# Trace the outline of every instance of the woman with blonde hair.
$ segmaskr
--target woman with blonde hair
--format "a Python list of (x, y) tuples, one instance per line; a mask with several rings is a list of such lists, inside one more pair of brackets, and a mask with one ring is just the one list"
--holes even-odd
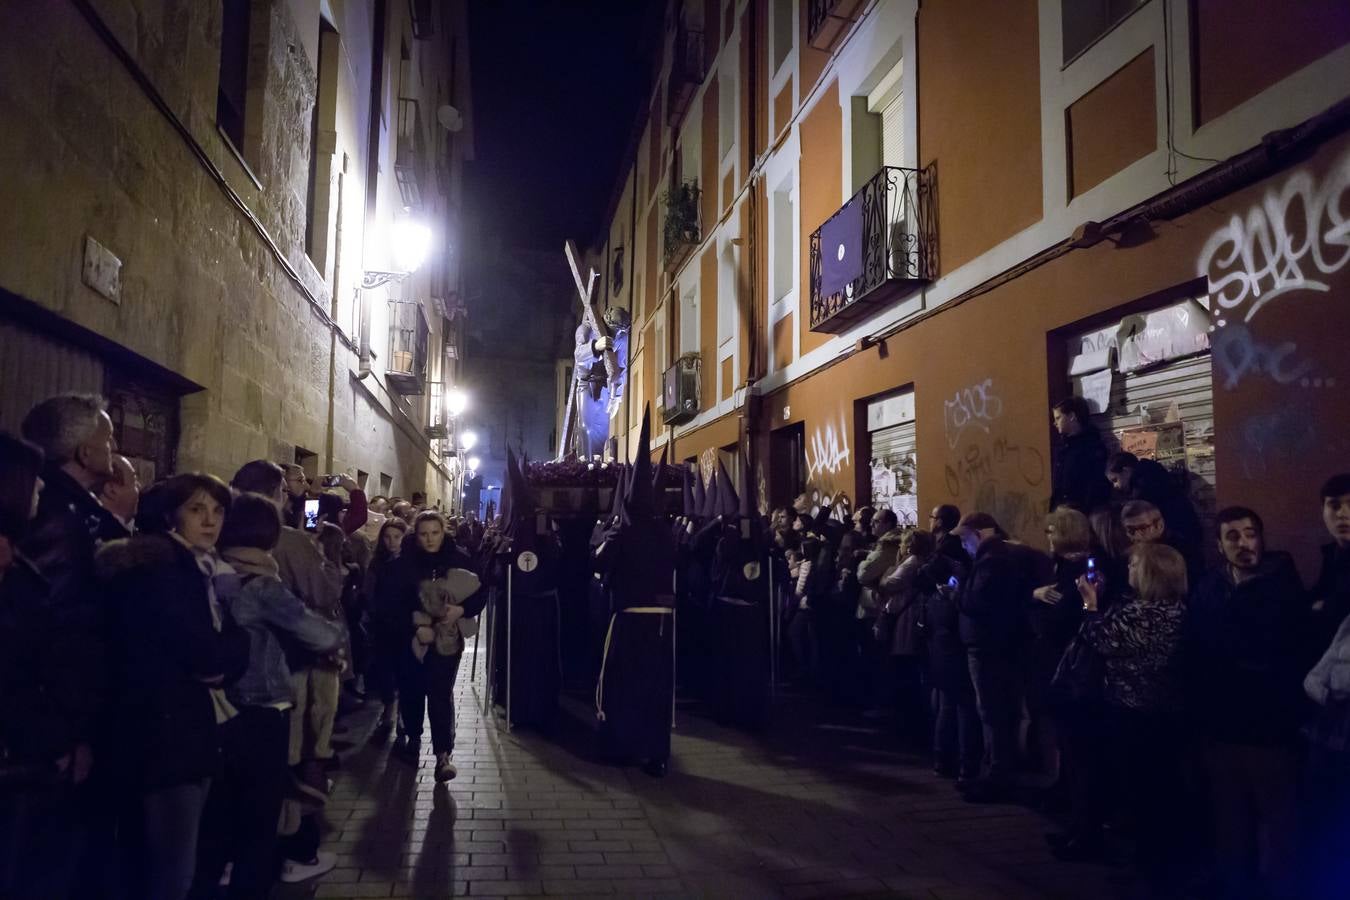
[(1109, 753), (1122, 793), (1136, 826), (1138, 864), (1150, 879), (1164, 879), (1178, 841), (1176, 799), (1184, 791), (1177, 763), (1182, 708), (1181, 652), (1187, 590), (1187, 565), (1180, 553), (1163, 543), (1135, 544), (1129, 556), (1128, 581), (1131, 593), (1104, 613), (1098, 607), (1104, 579), (1098, 574), (1081, 576), (1077, 582), (1085, 617), (1078, 636), (1105, 659), (1101, 753)]

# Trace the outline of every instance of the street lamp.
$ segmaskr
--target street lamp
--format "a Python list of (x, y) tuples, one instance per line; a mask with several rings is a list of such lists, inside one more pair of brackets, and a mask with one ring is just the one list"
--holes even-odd
[(374, 289), (390, 283), (399, 283), (405, 280), (423, 264), (433, 245), (434, 235), (428, 226), (409, 219), (405, 219), (394, 223), (391, 227), (388, 238), (388, 250), (394, 268), (390, 270), (363, 270), (360, 284), (355, 290), (354, 303), (359, 303), (358, 368), (358, 380), (365, 380), (372, 373), (372, 354), (370, 348), (370, 316), (365, 304), (360, 302), (362, 291)]
[(477, 444), (477, 435), (472, 431), (465, 431), (460, 436), (460, 447), (466, 451), (470, 450)]
[(477, 456), (468, 458), (468, 467), (470, 472), (476, 473), (481, 463), (481, 459)]
[(468, 403), (467, 395), (461, 389), (455, 388), (446, 393), (445, 404), (446, 412), (451, 417), (455, 417), (461, 414), (466, 410)]

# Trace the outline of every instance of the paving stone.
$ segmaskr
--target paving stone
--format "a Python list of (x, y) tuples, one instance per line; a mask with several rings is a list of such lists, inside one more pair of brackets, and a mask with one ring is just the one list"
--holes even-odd
[(390, 754), (390, 744), (364, 743), (374, 712), (356, 712), (347, 719), (350, 746), (324, 819), (324, 848), (339, 854), (339, 868), (300, 892), (283, 891), (284, 900), (298, 898), (550, 896), (825, 897), (868, 895), (936, 900), (1080, 896), (1114, 900), (1125, 896), (1101, 867), (1059, 865), (1047, 852), (1039, 836), (1054, 825), (1034, 811), (1011, 805), (977, 806), (963, 802), (950, 783), (932, 776), (924, 759), (899, 749), (882, 730), (797, 699), (762, 736), (745, 735), (682, 712), (673, 740), (673, 764), (667, 777), (654, 781), (636, 770), (598, 764), (589, 748), (552, 743), (523, 729), (510, 733), (480, 713), (474, 686), (458, 685), (460, 778), (448, 785), (435, 785), (428, 747), (417, 769)]

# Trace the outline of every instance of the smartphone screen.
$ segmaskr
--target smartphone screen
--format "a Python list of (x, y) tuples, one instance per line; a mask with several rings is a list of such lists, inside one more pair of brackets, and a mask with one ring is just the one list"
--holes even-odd
[(322, 486), (327, 487), (339, 486), (341, 476), (337, 475), (326, 475), (322, 481)]
[(947, 583), (950, 588), (955, 589), (959, 588), (959, 581), (956, 576), (950, 576)]
[(307, 499), (304, 504), (304, 528), (308, 531), (314, 531), (318, 529), (319, 499)]
[(1096, 582), (1098, 578), (1096, 561), (1095, 557), (1089, 557), (1087, 561), (1086, 577), (1089, 582), (1094, 583)]

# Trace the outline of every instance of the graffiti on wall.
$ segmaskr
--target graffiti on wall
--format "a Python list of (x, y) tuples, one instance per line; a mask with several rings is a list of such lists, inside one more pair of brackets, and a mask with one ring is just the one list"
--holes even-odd
[(1227, 225), (1217, 230), (1204, 245), (1198, 261), (1198, 273), (1208, 279), (1210, 293), (1222, 310), (1235, 310), (1247, 303), (1243, 321), (1250, 322), (1258, 311), (1280, 297), (1298, 291), (1328, 292), (1327, 278), (1350, 264), (1350, 205), (1344, 202), (1350, 187), (1350, 153), (1341, 158), (1319, 185), (1307, 170), (1292, 174), (1278, 187), (1272, 188), (1243, 215), (1234, 214)]
[(1211, 344), (1213, 363), (1225, 390), (1233, 390), (1249, 375), (1262, 375), (1281, 385), (1299, 384), (1303, 387), (1335, 387), (1335, 377), (1321, 378), (1314, 374), (1315, 367), (1313, 361), (1299, 356), (1297, 343), (1289, 341), (1265, 343), (1258, 339), (1249, 326), (1238, 323), (1225, 324), (1217, 328)]
[(819, 477), (837, 475), (850, 458), (850, 451), (846, 434), (842, 422), (837, 427), (830, 421), (814, 431), (805, 449), (808, 483), (815, 483)]
[(981, 382), (956, 391), (951, 399), (944, 400), (944, 421), (949, 449), (955, 449), (966, 429), (974, 427), (988, 434), (992, 425), (1003, 413), (1003, 403), (994, 389), (992, 379), (987, 378)]
[(1019, 483), (1026, 487), (1038, 487), (1045, 481), (1046, 469), (1043, 453), (1033, 447), (1013, 444), (1004, 436), (987, 441), (968, 443), (960, 457), (945, 466), (944, 476), (948, 493), (955, 498), (964, 493), (977, 493), (983, 485), (995, 483)]

